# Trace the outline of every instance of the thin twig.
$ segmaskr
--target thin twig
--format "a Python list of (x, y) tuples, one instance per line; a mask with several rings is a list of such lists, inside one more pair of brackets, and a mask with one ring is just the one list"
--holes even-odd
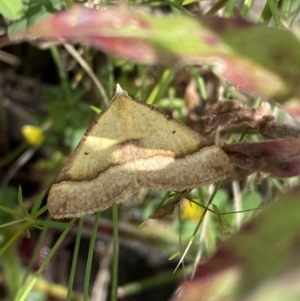
[(111, 278), (111, 274), (110, 267), (112, 259), (113, 247), (113, 242), (111, 241), (105, 248), (104, 255), (101, 261), (100, 262), (98, 271), (96, 279), (93, 286), (92, 292), (91, 301), (103, 301), (107, 300), (107, 296), (109, 292), (109, 286)]
[(109, 100), (103, 86), (93, 71), (88, 64), (82, 57), (79, 53), (72, 45), (68, 44), (64, 44), (65, 49), (69, 52), (69, 54), (73, 56), (73, 57), (85, 71), (87, 73), (98, 89), (103, 98), (106, 105), (107, 107), (109, 104)]
[(2, 181), (0, 183), (0, 190), (4, 189), (9, 183), (10, 181), (21, 167), (25, 165), (35, 153), (37, 151), (37, 147), (33, 146), (31, 147), (30, 147), (20, 156), (10, 168), (3, 177)]

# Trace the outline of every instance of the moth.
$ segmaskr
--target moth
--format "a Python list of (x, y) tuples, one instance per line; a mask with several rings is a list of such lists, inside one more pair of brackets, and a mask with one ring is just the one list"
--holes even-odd
[(106, 209), (114, 203), (123, 203), (138, 190), (140, 184), (155, 188), (182, 191), (218, 181), (229, 176), (230, 172), (230, 162), (226, 153), (209, 139), (161, 112), (153, 106), (134, 100), (118, 85), (115, 95), (107, 109), (101, 112), (89, 128), (68, 160), (49, 191), (48, 202), (48, 208), (52, 216), (58, 219), (63, 218), (78, 217)]

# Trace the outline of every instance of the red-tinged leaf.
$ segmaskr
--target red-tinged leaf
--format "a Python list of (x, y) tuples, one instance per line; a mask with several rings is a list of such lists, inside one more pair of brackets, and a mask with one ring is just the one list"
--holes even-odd
[(125, 38), (103, 37), (99, 38), (93, 37), (89, 40), (85, 40), (90, 44), (95, 45), (101, 48), (116, 54), (120, 55), (125, 58), (131, 60), (148, 63), (154, 63), (159, 60), (163, 61), (166, 63), (171, 64), (175, 62), (178, 58), (169, 54), (169, 53), (162, 49), (159, 51), (144, 41), (131, 38)]
[(287, 195), (282, 195), (280, 199), (267, 207), (252, 220), (244, 225), (241, 230), (226, 241), (221, 243), (215, 255), (208, 261), (198, 266), (193, 280), (182, 285), (179, 295), (172, 301), (204, 301), (208, 300), (223, 301), (255, 301), (300, 300), (300, 287), (298, 282), (300, 275), (300, 259), (299, 255), (300, 245), (300, 237), (299, 233), (300, 223), (300, 212), (299, 190)]
[(286, 138), (281, 140), (258, 142), (260, 143), (240, 143), (225, 145), (222, 147), (229, 157), (231, 161), (231, 163), (239, 167), (255, 171), (260, 171), (271, 174), (276, 177), (291, 177), (300, 175), (300, 140), (293, 138)]
[[(80, 42), (99, 47), (106, 51), (110, 51), (115, 54), (125, 58), (148, 64), (161, 63), (171, 64), (178, 60), (178, 56), (175, 51), (166, 50), (164, 43), (156, 43), (156, 39), (169, 39), (169, 44), (175, 43), (174, 37), (168, 32), (163, 35), (159, 34), (160, 30), (168, 25), (164, 18), (155, 18), (140, 10), (130, 10), (122, 5), (104, 8), (101, 10), (90, 9), (80, 6), (74, 6), (70, 9), (59, 13), (33, 26), (25, 32), (20, 31), (12, 34), (11, 37), (17, 39), (25, 36), (31, 38), (36, 38), (40, 37), (56, 41)], [(197, 36), (193, 34), (194, 38)]]
[(11, 33), (11, 38), (36, 38), (41, 37), (56, 41), (81, 42), (99, 47), (106, 51), (110, 51), (115, 54), (144, 64), (168, 64), (182, 60), (189, 63), (217, 64), (219, 71), (235, 86), (270, 96), (281, 96), (291, 92), (300, 94), (299, 87), (300, 52), (294, 50), (300, 48), (300, 42), (296, 35), (291, 31), (275, 29), (260, 25), (255, 25), (239, 19), (235, 20), (216, 18), (206, 18), (201, 20), (183, 15), (154, 16), (140, 9), (128, 8), (122, 5), (118, 5), (95, 10), (89, 9), (79, 6), (75, 6), (33, 26), (26, 32)]
[[(281, 99), (281, 93), (284, 95), (287, 91), (286, 83), (284, 78), (280, 78), (280, 74), (274, 72), (254, 61), (246, 58), (243, 58), (236, 54), (237, 55), (224, 55), (223, 57), (219, 57), (216, 61), (220, 64), (220, 70), (218, 73), (224, 76), (228, 82), (232, 83), (235, 87), (244, 89), (255, 92), (260, 94), (269, 95), (274, 95), (274, 96), (278, 94)], [(274, 85), (279, 85), (276, 87), (272, 86)]]
[[(298, 49), (300, 41), (296, 34), (288, 30), (281, 30), (273, 28), (269, 28), (263, 25), (254, 25), (238, 18), (227, 23), (226, 19), (209, 18), (211, 19), (204, 19), (208, 27), (215, 32), (224, 43), (232, 48), (237, 53), (258, 63), (262, 68), (266, 68), (276, 74), (281, 74), (282, 77), (292, 81), (296, 84), (299, 83), (299, 79), (294, 76), (299, 68), (292, 63), (300, 59), (300, 53), (292, 50), (293, 49)], [(244, 69), (244, 73), (250, 73), (254, 71), (253, 69)], [(260, 84), (268, 85), (271, 82), (264, 82)]]

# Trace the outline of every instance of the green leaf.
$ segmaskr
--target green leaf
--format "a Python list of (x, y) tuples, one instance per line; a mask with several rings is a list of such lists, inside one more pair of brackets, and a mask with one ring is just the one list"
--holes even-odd
[(93, 106), (90, 106), (90, 107), (96, 114), (100, 114), (101, 113), (101, 109), (97, 107)]
[(19, 186), (18, 193), (18, 202), (20, 206), (23, 210), (24, 213), (29, 214), (27, 209), (23, 201), (22, 188), (23, 187)]
[(196, 2), (199, 2), (195, 0), (184, 0), (182, 3), (183, 6), (186, 5)]
[(11, 20), (16, 20), (21, 18), (23, 10), (23, 4), (21, 0), (3, 0), (5, 1), (0, 1), (0, 14), (1, 14), (5, 17)]
[(171, 255), (169, 258), (169, 260), (172, 260), (176, 258), (180, 255), (181, 255), (180, 251), (178, 250), (176, 251), (172, 254)]
[[(64, 0), (50, 0), (46, 1), (34, 0), (23, 0), (22, 8), (25, 12), (21, 19), (17, 21), (11, 22), (8, 27), (8, 35), (10, 36), (16, 31), (24, 31), (39, 20), (54, 14), (58, 12), (63, 8), (64, 4)], [(4, 1), (0, 1), (0, 10), (3, 5), (2, 2), (9, 3), (13, 3), (21, 0), (6, 0)], [(12, 20), (18, 19), (17, 17)], [(22, 16), (20, 14), (19, 18)]]
[(31, 213), (31, 214), (35, 214), (38, 210), (39, 209), (44, 197), (46, 193), (46, 191), (43, 191), (38, 197), (35, 202), (32, 208)]
[(219, 210), (218, 206), (217, 206), (214, 204), (212, 204), (213, 210), (214, 210), (216, 214), (220, 214), (220, 210)]

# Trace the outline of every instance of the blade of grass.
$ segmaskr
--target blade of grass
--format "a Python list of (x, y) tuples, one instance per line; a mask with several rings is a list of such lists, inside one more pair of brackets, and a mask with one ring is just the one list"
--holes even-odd
[(0, 225), (0, 228), (8, 227), (15, 224), (19, 223), (24, 222), (28, 219), (27, 218), (24, 218), (16, 220)]
[[(26, 281), (29, 274), (32, 270), (34, 264), (38, 256), (43, 243), (45, 238), (46, 233), (48, 229), (49, 228), (44, 228), (41, 232), (38, 239), (37, 243), (35, 245), (34, 251), (32, 255), (29, 263), (23, 278), (22, 282), (24, 285)], [(50, 220), (50, 215), (48, 215), (47, 220)]]
[(183, 280), (185, 276), (184, 272), (188, 277), (192, 272), (193, 267), (191, 266), (187, 266), (184, 271), (182, 270), (178, 271), (175, 275), (172, 271), (172, 273), (166, 273), (162, 275), (160, 275), (160, 277), (155, 276), (141, 281), (133, 282), (125, 285), (119, 288), (119, 293), (118, 294), (119, 300), (138, 294), (152, 288), (157, 290), (158, 288), (177, 281)]
[(12, 300), (16, 295), (21, 282), (22, 273), (19, 273), (22, 269), (19, 255), (17, 250), (17, 246), (13, 245), (8, 252), (4, 252), (4, 253), (1, 257), (2, 266), (3, 270), (3, 274), (5, 275), (5, 282), (8, 288), (9, 294), (9, 296)]
[(66, 100), (69, 104), (72, 104), (72, 99), (70, 90), (66, 73), (64, 72), (64, 68), (61, 62), (62, 62), (61, 57), (60, 59), (60, 54), (57, 48), (53, 43), (50, 48), (50, 51), (54, 62), (56, 66), (58, 76), (59, 76), (60, 81), (62, 90), (64, 93)]
[(67, 297), (66, 301), (70, 301), (72, 299), (73, 295), (73, 287), (76, 269), (78, 256), (81, 237), (83, 225), (84, 218), (80, 218), (77, 230), (76, 240), (75, 243), (73, 256), (71, 269), (69, 278), (68, 289)]
[(66, 223), (61, 222), (51, 221), (38, 220), (36, 221), (36, 225), (38, 225), (44, 227), (49, 228), (64, 229), (66, 225)]
[(46, 211), (48, 210), (48, 208), (46, 204), (45, 206), (38, 210), (35, 214), (36, 217), (40, 215)]
[(97, 212), (95, 215), (95, 219), (93, 227), (92, 232), (89, 249), (87, 261), (85, 277), (84, 286), (84, 294), (83, 299), (84, 301), (88, 301), (89, 297), (88, 296), (90, 284), (91, 267), (92, 263), (93, 256), (97, 234), (99, 221), (101, 214), (101, 212)]
[[(116, 88), (115, 78), (114, 74), (115, 68), (114, 69), (113, 59), (111, 55), (108, 55), (107, 58), (107, 67), (106, 65), (107, 73), (107, 79), (109, 95), (113, 95), (114, 92)], [(106, 106), (108, 106), (107, 103)]]
[(25, 205), (24, 205), (22, 193), (22, 189), (21, 186), (19, 186), (18, 191), (18, 202), (23, 211), (27, 216), (29, 213)]
[(18, 229), (18, 230), (8, 241), (0, 250), (0, 255), (3, 255), (6, 250), (13, 244), (16, 239), (22, 235), (22, 233), (28, 229), (32, 223), (32, 220), (27, 220), (27, 222), (22, 226)]
[(234, 16), (234, 12), (236, 5), (238, 1), (239, 0), (229, 0), (227, 4), (226, 5), (224, 12), (224, 17), (230, 17)]
[(9, 214), (9, 215), (16, 216), (22, 218), (26, 217), (25, 216), (25, 214), (21, 212), (10, 208), (2, 205), (0, 205), (0, 210), (5, 212)]
[(281, 28), (282, 26), (280, 18), (281, 18), (280, 15), (279, 11), (277, 7), (278, 0), (267, 0), (267, 2), (269, 6), (272, 16), (277, 26), (277, 27)]
[(149, 74), (148, 73), (149, 69), (144, 67), (145, 66), (138, 66), (138, 75), (141, 80), (141, 85), (139, 89), (137, 91), (135, 95), (135, 99), (142, 99), (144, 98), (143, 94), (144, 95), (147, 89), (147, 79), (149, 78)]
[(151, 105), (155, 103), (158, 99), (160, 99), (167, 90), (172, 79), (174, 74), (174, 71), (171, 69), (166, 69), (163, 73), (157, 84), (153, 89), (146, 102)]
[(118, 208), (117, 204), (114, 203), (112, 207), (113, 219), (113, 248), (112, 269), (112, 275), (111, 296), (111, 301), (117, 301), (118, 281), (118, 264), (119, 250), (118, 229)]
[(195, 15), (180, 4), (174, 1), (167, 0), (164, 2), (169, 4), (169, 5), (177, 10), (183, 14), (193, 17), (195, 17)]
[(246, 16), (248, 13), (252, 5), (253, 0), (245, 0), (240, 12), (242, 16)]
[[(181, 214), (180, 204), (179, 204), (177, 212), (178, 213), (179, 229), (179, 246), (180, 254), (182, 254), (183, 246), (182, 239), (183, 223), (182, 219)], [(182, 270), (184, 278), (186, 279), (186, 269), (184, 265), (184, 261), (183, 260), (182, 265), (183, 269)]]
[[(300, 1), (298, 0), (291, 0), (289, 1), (285, 1), (286, 5), (284, 5), (284, 11), (286, 11), (288, 12), (284, 15), (286, 19), (288, 19), (289, 24), (291, 27), (293, 26), (295, 21), (296, 21), (299, 14), (300, 8)], [(292, 5), (293, 3), (293, 7)]]
[(271, 14), (270, 5), (269, 7), (268, 3), (267, 1), (260, 17), (259, 22), (264, 24), (268, 24), (270, 21), (272, 17), (272, 12)]
[(30, 282), (31, 283), (26, 284), (24, 290), (19, 299), (15, 299), (14, 301), (25, 301), (28, 295), (37, 281), (39, 279), (38, 278), (49, 263), (55, 253), (64, 239), (71, 229), (75, 222), (76, 218), (73, 218), (66, 226), (65, 230), (62, 233), (52, 248), (48, 255), (43, 262), (38, 270), (35, 274), (35, 275)]
[(184, 258), (191, 246), (197, 234), (205, 216), (207, 212), (209, 207), (213, 201), (216, 194), (222, 183), (222, 181), (219, 181), (216, 185), (216, 186), (207, 204), (199, 221), (186, 248), (180, 260), (175, 269), (175, 272), (181, 264), (184, 259)]
[(215, 3), (211, 9), (205, 14), (207, 15), (211, 15), (209, 16), (217, 14), (219, 10), (223, 8), (228, 2), (230, 0), (219, 0), (219, 1)]
[(194, 66), (190, 66), (189, 69), (191, 73), (197, 84), (197, 86), (199, 90), (201, 97), (204, 101), (207, 100), (207, 93), (205, 85), (205, 83), (202, 76), (200, 76), (198, 71)]
[(39, 209), (44, 197), (46, 193), (46, 191), (43, 191), (38, 197), (34, 203), (33, 208), (32, 206), (31, 214), (33, 214), (37, 213), (38, 209)]

